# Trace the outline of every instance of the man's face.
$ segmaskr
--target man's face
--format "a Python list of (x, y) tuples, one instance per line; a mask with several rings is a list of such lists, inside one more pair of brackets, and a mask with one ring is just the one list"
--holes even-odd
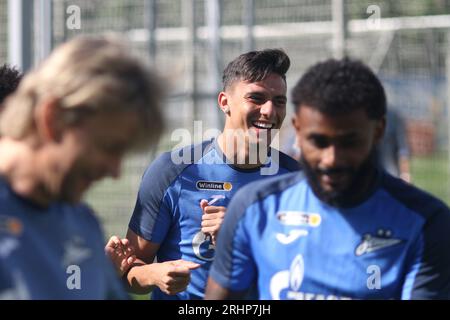
[(362, 185), (361, 181), (368, 170), (373, 168), (374, 147), (382, 137), (385, 124), (384, 120), (372, 120), (368, 118), (365, 110), (360, 109), (345, 115), (334, 116), (326, 115), (313, 108), (302, 105), (293, 120), (301, 153), (301, 158), (310, 183), (314, 189), (325, 202), (332, 202), (345, 196), (351, 197), (353, 192), (359, 192), (358, 187)]
[(81, 124), (65, 130), (61, 147), (62, 156), (60, 166), (62, 178), (61, 179), (60, 199), (66, 201), (74, 203), (80, 201), (85, 191), (90, 187), (93, 182), (108, 176), (116, 178), (120, 175), (121, 162), (124, 154), (130, 143), (132, 138), (136, 132), (138, 125), (138, 115), (134, 112), (114, 112), (109, 114), (105, 113), (96, 114), (83, 120)]
[[(264, 80), (256, 82), (241, 81), (237, 81), (230, 86), (227, 90), (219, 95), (219, 105), (229, 107), (230, 112), (225, 124), (225, 130), (236, 131), (240, 131), (249, 137), (248, 143), (270, 142), (272, 138), (271, 130), (280, 128), (286, 113), (286, 81), (279, 75), (271, 72)], [(268, 141), (265, 141), (266, 136)]]

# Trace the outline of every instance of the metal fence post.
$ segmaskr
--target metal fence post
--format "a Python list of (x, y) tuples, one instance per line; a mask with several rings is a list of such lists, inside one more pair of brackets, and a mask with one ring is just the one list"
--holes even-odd
[(344, 0), (332, 0), (332, 8), (333, 30), (333, 47), (332, 49), (334, 58), (339, 59), (344, 57), (346, 53), (347, 24), (347, 16), (345, 10), (345, 5)]
[[(215, 97), (220, 90), (220, 86), (221, 80), (220, 81), (221, 67), (221, 36), (220, 31), (221, 21), (220, 0), (208, 0), (206, 8), (206, 19), (208, 27), (209, 53), (210, 66), (211, 70), (210, 77), (212, 85), (211, 97)], [(223, 116), (219, 114), (219, 108), (215, 108), (216, 120), (216, 126), (221, 127), (224, 125), (223, 120)], [(210, 99), (215, 103), (215, 98)]]
[(8, 40), (8, 59), (10, 64), (25, 72), (26, 71), (31, 68), (32, 64), (31, 36), (32, 32), (31, 27), (33, 7), (32, 3), (26, 0), (8, 0), (8, 31), (9, 35)]
[(254, 0), (245, 0), (244, 4), (243, 17), (243, 23), (245, 27), (246, 31), (246, 35), (244, 38), (243, 49), (244, 47), (244, 52), (246, 52), (254, 50), (254, 37), (253, 33), (254, 21), (254, 10), (255, 12), (254, 4)]
[(34, 45), (35, 50), (34, 59), (34, 63), (35, 65), (46, 58), (50, 53), (52, 49), (53, 27), (52, 4), (52, 0), (39, 0), (35, 3), (34, 12), (34, 16), (35, 20), (34, 23), (36, 35)]
[(157, 14), (156, 12), (157, 8), (155, 0), (145, 0), (144, 6), (145, 10), (144, 16), (145, 18), (144, 25), (147, 30), (148, 34), (148, 48), (149, 60), (152, 65), (155, 65), (156, 61), (156, 41), (155, 37), (156, 21)]

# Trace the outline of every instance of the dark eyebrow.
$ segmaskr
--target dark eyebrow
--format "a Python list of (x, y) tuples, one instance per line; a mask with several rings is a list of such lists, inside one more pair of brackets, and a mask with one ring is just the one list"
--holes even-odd
[(266, 95), (262, 92), (254, 91), (250, 91), (252, 92), (248, 92), (245, 94), (245, 98), (246, 97), (253, 95), (264, 96)]
[(322, 134), (313, 133), (309, 133), (311, 134), (308, 134), (308, 139), (320, 139), (327, 138), (327, 136)]
[(338, 136), (339, 139), (351, 139), (357, 137), (357, 133), (353, 132), (352, 132)]
[[(357, 137), (357, 133), (353, 132), (349, 132), (351, 133), (342, 134), (344, 135), (340, 135), (335, 139), (350, 139), (355, 138)], [(321, 139), (325, 138), (327, 139), (329, 138), (325, 135), (316, 133), (312, 133), (308, 135), (309, 140), (310, 139)]]
[(273, 97), (276, 99), (282, 99), (287, 101), (287, 96), (285, 95), (280, 95)]

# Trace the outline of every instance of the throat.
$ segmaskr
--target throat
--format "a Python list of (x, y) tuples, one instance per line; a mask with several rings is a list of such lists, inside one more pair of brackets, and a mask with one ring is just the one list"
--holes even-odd
[(265, 164), (268, 160), (268, 156), (267, 152), (260, 152), (258, 144), (250, 145), (247, 141), (238, 143), (237, 139), (234, 136), (233, 139), (227, 139), (222, 133), (217, 139), (218, 146), (224, 157), (226, 161), (226, 163), (231, 165), (240, 169), (253, 169), (258, 168)]

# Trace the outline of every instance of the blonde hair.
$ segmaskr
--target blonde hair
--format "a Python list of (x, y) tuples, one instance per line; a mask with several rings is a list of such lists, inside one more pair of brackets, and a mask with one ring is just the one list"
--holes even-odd
[[(125, 111), (133, 111), (138, 113), (141, 120), (141, 129), (135, 138), (134, 146), (138, 147), (156, 142), (162, 132), (163, 126), (161, 107), (163, 93), (160, 80), (155, 73), (149, 70), (136, 58), (129, 54), (130, 49), (125, 46), (123, 39), (115, 35), (106, 35), (102, 36), (80, 36), (58, 47), (40, 67), (26, 75), (13, 95), (6, 100), (5, 107), (0, 119), (0, 131), (2, 135), (17, 139), (21, 139), (34, 130), (34, 108), (45, 99), (54, 99), (59, 107), (65, 110), (102, 112)], [(77, 122), (77, 112), (74, 112), (68, 124)]]

